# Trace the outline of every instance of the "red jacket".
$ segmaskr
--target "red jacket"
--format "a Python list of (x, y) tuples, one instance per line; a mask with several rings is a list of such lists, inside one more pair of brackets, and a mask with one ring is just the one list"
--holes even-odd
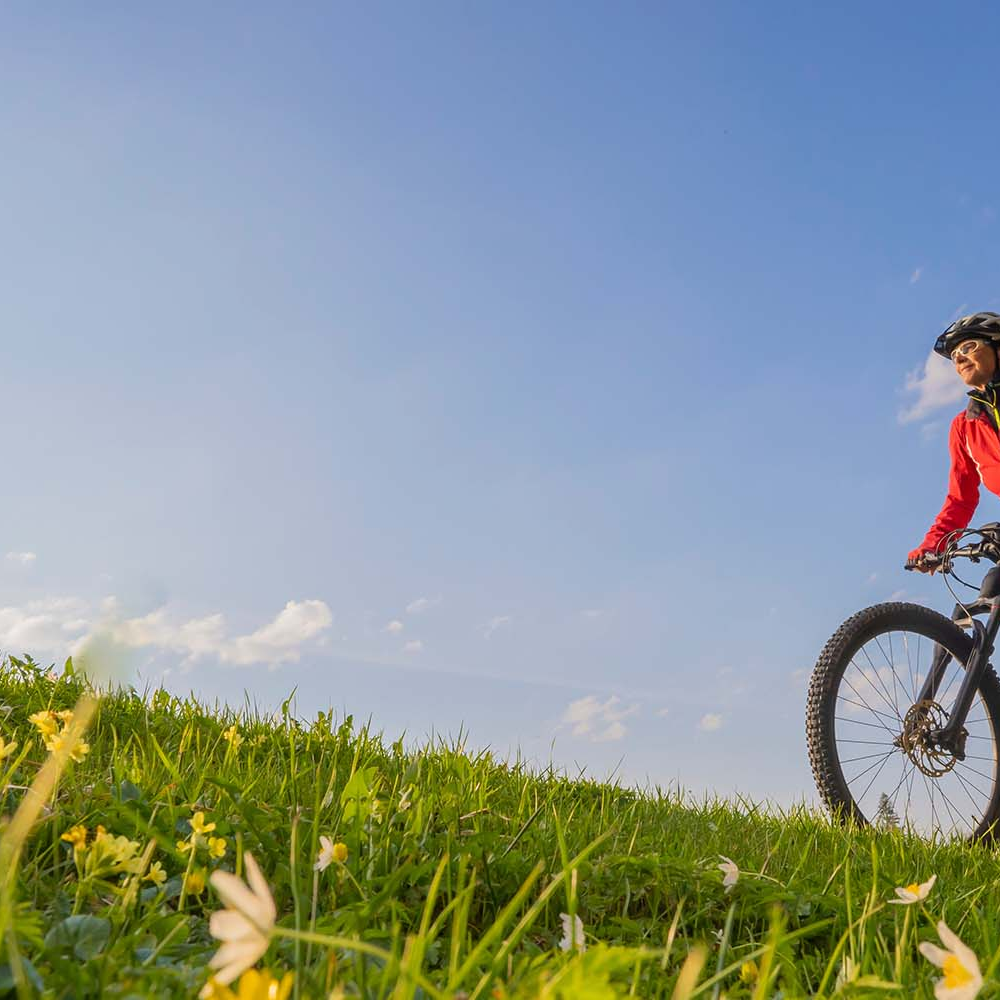
[(998, 386), (992, 383), (983, 391), (972, 391), (967, 409), (955, 417), (951, 425), (949, 439), (951, 466), (947, 498), (941, 510), (920, 546), (910, 553), (910, 559), (916, 559), (923, 551), (936, 551), (950, 532), (967, 527), (979, 502), (980, 482), (992, 493), (1000, 495), (1000, 413), (998, 409)]

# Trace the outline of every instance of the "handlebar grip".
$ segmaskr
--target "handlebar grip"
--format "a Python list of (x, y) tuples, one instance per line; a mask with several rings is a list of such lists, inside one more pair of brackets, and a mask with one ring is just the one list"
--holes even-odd
[(916, 570), (923, 567), (930, 568), (939, 567), (944, 561), (943, 556), (935, 553), (925, 552), (916, 559), (908, 559), (904, 566), (904, 570)]

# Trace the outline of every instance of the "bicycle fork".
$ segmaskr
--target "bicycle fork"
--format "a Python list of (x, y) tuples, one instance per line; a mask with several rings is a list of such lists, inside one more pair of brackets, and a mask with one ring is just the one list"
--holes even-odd
[[(1000, 599), (981, 597), (967, 606), (957, 605), (951, 619), (956, 623), (973, 629), (973, 644), (951, 712), (944, 726), (926, 731), (926, 739), (936, 747), (951, 753), (960, 761), (965, 759), (965, 751), (968, 734), (965, 723), (978, 687), (994, 649), (994, 641), (1000, 625)], [(918, 720), (936, 700), (952, 654), (940, 644), (936, 644), (931, 666), (919, 693), (916, 706)], [(991, 612), (986, 624), (971, 616), (987, 611)]]

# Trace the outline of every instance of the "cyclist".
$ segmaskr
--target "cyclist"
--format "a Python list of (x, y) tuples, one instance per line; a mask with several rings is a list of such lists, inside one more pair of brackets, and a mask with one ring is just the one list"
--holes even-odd
[(949, 437), (951, 464), (948, 492), (944, 505), (920, 545), (908, 554), (908, 565), (923, 572), (934, 572), (936, 567), (925, 565), (925, 556), (942, 550), (949, 534), (968, 525), (978, 504), (981, 483), (992, 493), (1000, 495), (1000, 313), (979, 312), (957, 319), (937, 338), (933, 351), (953, 362), (958, 374), (970, 389), (968, 407), (952, 420)]

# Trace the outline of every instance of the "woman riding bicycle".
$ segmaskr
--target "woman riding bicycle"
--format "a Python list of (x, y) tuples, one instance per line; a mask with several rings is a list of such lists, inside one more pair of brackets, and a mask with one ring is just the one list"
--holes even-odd
[[(806, 731), (810, 762), (822, 800), (837, 819), (882, 827), (899, 827), (924, 835), (1000, 842), (1000, 681), (990, 661), (1000, 643), (1000, 567), (987, 572), (975, 597), (960, 596), (948, 586), (957, 601), (950, 619), (926, 605), (895, 600), (867, 607), (847, 618), (824, 645), (811, 676), (806, 711)], [(910, 554), (908, 567), (931, 573), (939, 568), (949, 578), (977, 589), (954, 575), (953, 561), (963, 559), (1000, 565), (1000, 523), (966, 530), (979, 502), (980, 484), (1000, 496), (1000, 313), (982, 312), (958, 319), (938, 338), (933, 350), (950, 360), (970, 390), (968, 408), (953, 419), (950, 431), (951, 470), (947, 499), (921, 545)]]
[(940, 512), (920, 545), (908, 554), (908, 565), (922, 572), (934, 572), (938, 565), (926, 565), (925, 556), (942, 551), (949, 533), (968, 526), (978, 504), (980, 482), (992, 493), (1000, 495), (1000, 313), (979, 312), (961, 318), (952, 324), (937, 338), (933, 351), (953, 362), (960, 377), (971, 389), (967, 409), (952, 420), (949, 438), (951, 465), (947, 498)]

